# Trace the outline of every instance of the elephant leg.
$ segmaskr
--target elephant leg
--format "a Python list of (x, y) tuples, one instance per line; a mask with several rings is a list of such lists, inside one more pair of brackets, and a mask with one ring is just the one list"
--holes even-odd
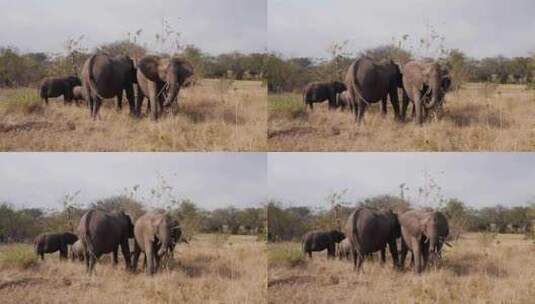
[(121, 111), (122, 109), (122, 105), (123, 91), (121, 90), (118, 94), (116, 98), (117, 110)]
[(401, 243), (401, 247), (400, 260), (399, 264), (401, 269), (404, 269), (405, 261), (408, 249), (407, 245), (402, 238)]
[(115, 266), (118, 264), (118, 246), (113, 250), (112, 259), (112, 265)]
[(141, 250), (137, 242), (135, 242), (134, 249), (132, 264), (132, 271), (136, 271), (139, 258), (140, 254), (141, 254)]
[(381, 262), (383, 265), (386, 261), (386, 247), (380, 250), (381, 258)]
[(332, 93), (330, 97), (329, 95), (328, 103), (329, 101), (328, 109), (331, 110), (332, 110), (336, 108), (336, 95), (332, 95)]
[(46, 95), (43, 100), (44, 100), (45, 104), (48, 105), (49, 103), (48, 98)]
[(330, 244), (328, 248), (327, 254), (327, 258), (331, 258), (334, 257), (335, 253), (335, 246), (334, 244)]
[(400, 112), (399, 101), (397, 92), (397, 88), (394, 88), (390, 93), (390, 99), (394, 112), (396, 120), (401, 121), (401, 116)]
[(44, 261), (44, 253), (42, 252), (41, 251), (40, 256), (42, 261)]
[(385, 97), (385, 98), (381, 100), (381, 112), (383, 116), (386, 116), (387, 114), (387, 97)]
[[(394, 268), (398, 268), (399, 270), (399, 259), (397, 247), (397, 243), (395, 239), (393, 240), (391, 240), (388, 244), (389, 250), (393, 260), (393, 264)], [(386, 248), (383, 248), (382, 254), (383, 252), (383, 255), (386, 249)], [(384, 260), (383, 263), (385, 262)]]
[(125, 266), (126, 270), (130, 270), (131, 268), (131, 257), (130, 250), (128, 242), (128, 239), (126, 239), (121, 242), (121, 249), (123, 257), (125, 261)]
[(357, 117), (357, 123), (360, 125), (362, 123), (364, 115), (367, 105), (365, 101), (359, 98), (358, 104), (357, 107), (357, 114), (356, 119)]
[(137, 113), (136, 108), (136, 104), (134, 92), (133, 85), (131, 85), (126, 88), (125, 87), (126, 97), (129, 105), (130, 115), (132, 116), (136, 116)]
[(67, 259), (67, 249), (66, 245), (60, 247), (60, 257), (59, 255), (60, 261), (64, 259)]

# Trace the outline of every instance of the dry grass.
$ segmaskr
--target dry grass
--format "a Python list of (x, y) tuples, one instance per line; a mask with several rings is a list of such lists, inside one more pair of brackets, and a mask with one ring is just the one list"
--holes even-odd
[[(363, 265), (364, 272), (360, 274), (353, 272), (351, 261), (327, 260), (325, 252), (317, 253), (303, 265), (293, 267), (269, 262), (268, 281), (268, 291), (269, 303), (532, 303), (535, 298), (535, 244), (517, 235), (500, 235), (490, 243), (483, 237), (478, 234), (468, 234), (458, 241), (444, 253), (444, 260), (438, 265), (430, 268), (423, 275), (416, 275), (409, 271), (401, 272), (393, 270), (389, 254), (387, 258), (387, 264), (382, 265), (378, 262), (366, 261)], [(278, 250), (280, 246), (286, 247), (290, 244), (271, 244), (267, 247), (270, 252)], [(292, 243), (296, 248), (300, 244)]]
[(123, 110), (119, 113), (115, 108), (115, 101), (105, 101), (101, 112), (101, 120), (94, 122), (89, 118), (89, 110), (84, 106), (64, 106), (62, 99), (52, 100), (47, 107), (39, 100), (36, 89), (0, 89), (0, 151), (234, 151), (258, 151), (266, 149), (267, 107), (267, 91), (259, 81), (204, 80), (197, 86), (182, 90), (179, 97), (179, 109), (176, 115), (170, 114), (154, 123), (147, 117), (136, 119), (130, 117), (127, 102), (123, 100)]
[[(26, 270), (9, 268), (1, 268), (0, 277), (0, 297), (2, 303), (216, 303), (266, 303), (267, 294), (266, 287), (266, 272), (267, 264), (265, 243), (255, 241), (255, 237), (232, 236), (224, 242), (212, 235), (202, 235), (195, 238), (189, 245), (181, 244), (175, 249), (175, 263), (170, 264), (170, 270), (148, 277), (141, 273), (132, 274), (125, 272), (122, 260), (115, 270), (106, 255), (96, 266), (96, 275), (87, 277), (83, 263), (58, 262), (58, 254), (47, 255), (44, 262), (39, 262), (37, 266)], [(10, 247), (0, 248), (0, 256), (10, 249)]]
[(422, 128), (412, 122), (400, 123), (394, 121), (393, 109), (389, 105), (387, 118), (383, 117), (379, 110), (379, 103), (368, 108), (363, 126), (359, 127), (355, 124), (353, 115), (348, 112), (329, 112), (326, 104), (317, 105), (313, 112), (304, 111), (302, 97), (297, 94), (269, 95), (268, 143), (270, 151), (531, 151), (535, 149), (535, 90), (527, 91), (525, 86), (514, 85), (467, 84), (464, 89), (447, 95), (441, 120), (431, 119)]

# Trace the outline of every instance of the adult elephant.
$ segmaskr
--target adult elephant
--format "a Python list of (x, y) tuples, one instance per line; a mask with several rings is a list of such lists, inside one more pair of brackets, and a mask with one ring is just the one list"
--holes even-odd
[(125, 91), (130, 108), (130, 114), (135, 115), (135, 105), (133, 84), (136, 82), (136, 71), (133, 60), (129, 57), (124, 55), (120, 55), (113, 57), (105, 53), (100, 53), (90, 56), (86, 61), (82, 70), (82, 82), (85, 94), (88, 100), (91, 116), (95, 120), (98, 116), (100, 107), (103, 99), (117, 97), (117, 106), (121, 109), (123, 91)]
[[(156, 120), (163, 111), (164, 107), (174, 104), (177, 97), (182, 86), (188, 85), (193, 75), (193, 68), (190, 63), (179, 57), (165, 58), (153, 55), (146, 55), (137, 64), (137, 71), (138, 95), (136, 103), (136, 111), (137, 115), (141, 114), (142, 103), (145, 96), (149, 98), (149, 106), (154, 105), (151, 114), (152, 119)], [(163, 96), (167, 91), (167, 97)]]
[(354, 265), (354, 268), (359, 271), (366, 257), (367, 256), (381, 250), (383, 262), (384, 260), (384, 250), (387, 244), (393, 259), (394, 268), (399, 267), (398, 253), (396, 240), (401, 236), (400, 226), (397, 216), (391, 211), (380, 211), (365, 207), (359, 207), (351, 213), (346, 224), (346, 234), (350, 242)]
[(159, 261), (169, 253), (169, 249), (174, 243), (175, 230), (179, 227), (176, 221), (172, 219), (169, 215), (163, 212), (149, 212), (140, 217), (136, 222), (134, 229), (134, 233), (136, 242), (134, 252), (133, 268), (135, 270), (141, 251), (145, 254), (146, 263), (145, 268), (146, 274), (150, 275), (154, 274), (159, 267)]
[(402, 87), (402, 75), (399, 66), (391, 60), (384, 62), (378, 63), (367, 57), (362, 57), (353, 62), (350, 66), (347, 72), (345, 81), (353, 106), (356, 119), (359, 124), (362, 122), (367, 105), (381, 101), (383, 114), (386, 114), (386, 106), (387, 98), (390, 98), (397, 120), (401, 119), (399, 106), (399, 102), (397, 89)]
[(401, 254), (401, 265), (403, 268), (406, 255), (410, 249), (414, 260), (414, 271), (418, 273), (422, 272), (426, 267), (430, 253), (438, 259), (441, 255), (441, 250), (447, 239), (449, 232), (449, 227), (447, 218), (440, 212), (436, 211), (416, 210), (410, 210), (398, 216), (401, 227), (401, 231), (403, 238)]
[(37, 236), (34, 240), (34, 248), (37, 255), (41, 257), (41, 260), (44, 260), (44, 253), (53, 253), (59, 250), (60, 254), (60, 260), (66, 258), (68, 253), (68, 246), (73, 244), (79, 239), (75, 234), (68, 232), (63, 232), (61, 233), (43, 233)]
[(336, 251), (336, 244), (342, 241), (346, 237), (343, 233), (337, 230), (333, 230), (329, 231), (312, 231), (307, 233), (303, 238), (303, 250), (305, 254), (312, 258), (312, 251), (322, 251), (327, 249), (327, 258), (335, 257)]
[(84, 249), (81, 240), (77, 240), (71, 247), (70, 251), (70, 255), (71, 261), (73, 261), (74, 263), (75, 260), (84, 261), (85, 256), (84, 255)]
[(346, 86), (344, 83), (337, 81), (331, 82), (316, 82), (310, 83), (305, 86), (303, 93), (303, 98), (306, 108), (307, 104), (312, 111), (313, 109), (313, 103), (323, 102), (328, 99), (329, 109), (333, 109), (337, 107), (337, 95), (347, 90)]
[(430, 59), (422, 59), (408, 62), (403, 68), (403, 81), (404, 95), (402, 109), (402, 119), (405, 119), (408, 103), (412, 102), (415, 110), (416, 122), (421, 125), (429, 109), (442, 105), (445, 94), (449, 89), (451, 84), (451, 80), (446, 70), (441, 69), (439, 64)]
[(79, 78), (75, 76), (67, 76), (69, 77), (53, 78), (47, 78), (43, 79), (40, 85), (39, 91), (41, 99), (45, 101), (46, 104), (48, 104), (48, 98), (53, 98), (58, 97), (63, 95), (64, 101), (65, 104), (72, 101), (73, 97), (72, 91), (74, 87), (82, 85)]
[(131, 268), (131, 255), (128, 242), (128, 239), (134, 237), (132, 219), (123, 212), (116, 212), (110, 213), (99, 210), (91, 209), (82, 216), (78, 229), (84, 252), (87, 272), (91, 274), (97, 259), (104, 254), (113, 253), (113, 263), (115, 266), (118, 262), (118, 248), (121, 247), (127, 270)]

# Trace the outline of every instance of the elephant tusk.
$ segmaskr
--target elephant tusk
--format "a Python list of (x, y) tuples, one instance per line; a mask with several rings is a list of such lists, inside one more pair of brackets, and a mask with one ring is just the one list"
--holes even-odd
[(449, 242), (445, 241), (444, 244), (451, 248), (452, 247), (453, 247)]

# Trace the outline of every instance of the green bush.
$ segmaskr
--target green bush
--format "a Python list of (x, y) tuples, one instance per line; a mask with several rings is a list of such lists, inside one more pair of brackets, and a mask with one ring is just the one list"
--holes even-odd
[(10, 245), (0, 251), (0, 268), (8, 268), (27, 269), (37, 264), (37, 256), (33, 250), (32, 246), (23, 244), (17, 244), (15, 245)]

